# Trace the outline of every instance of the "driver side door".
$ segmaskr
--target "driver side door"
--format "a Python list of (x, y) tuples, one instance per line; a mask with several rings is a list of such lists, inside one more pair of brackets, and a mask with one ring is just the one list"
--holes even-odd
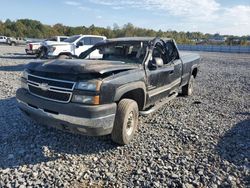
[(148, 100), (148, 104), (153, 104), (159, 100), (165, 97), (168, 97), (172, 88), (171, 84), (173, 80), (171, 79), (173, 79), (172, 75), (174, 74), (174, 68), (175, 68), (174, 64), (168, 63), (166, 56), (166, 54), (165, 45), (163, 41), (156, 44), (153, 50), (151, 59), (149, 60), (152, 62), (154, 58), (161, 58), (163, 61), (163, 65), (160, 67), (152, 68), (148, 67), (146, 70), (147, 76), (147, 80)]
[(92, 47), (91, 42), (91, 37), (83, 37), (83, 38), (79, 40), (76, 44), (75, 49), (75, 55), (78, 56), (83, 52), (87, 50)]

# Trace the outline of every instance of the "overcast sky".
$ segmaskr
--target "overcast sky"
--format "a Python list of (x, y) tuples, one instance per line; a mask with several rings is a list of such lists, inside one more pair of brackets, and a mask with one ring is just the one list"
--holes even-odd
[(129, 22), (139, 27), (166, 30), (189, 31), (199, 31), (205, 33), (214, 33), (240, 35), (250, 35), (250, 0), (36, 0), (1, 0), (0, 17), (1, 20), (5, 20), (8, 18), (12, 20), (23, 18), (35, 19), (40, 21), (43, 23), (52, 25), (58, 23), (71, 26), (88, 26), (92, 24), (99, 26), (113, 26), (114, 22), (121, 26)]

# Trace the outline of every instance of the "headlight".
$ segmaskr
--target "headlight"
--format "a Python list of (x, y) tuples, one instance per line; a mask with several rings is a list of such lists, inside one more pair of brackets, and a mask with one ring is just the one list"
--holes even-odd
[(100, 90), (101, 82), (102, 81), (92, 81), (90, 82), (80, 82), (76, 85), (76, 89), (90, 91), (98, 91)]
[(99, 96), (91, 96), (77, 95), (73, 95), (72, 100), (72, 102), (87, 104), (92, 104), (96, 105), (100, 104)]

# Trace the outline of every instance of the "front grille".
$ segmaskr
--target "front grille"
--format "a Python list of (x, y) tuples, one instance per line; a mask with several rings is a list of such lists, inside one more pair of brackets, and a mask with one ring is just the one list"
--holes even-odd
[(29, 74), (28, 77), (28, 84), (29, 92), (34, 95), (39, 97), (42, 98), (50, 100), (64, 103), (68, 103), (71, 99), (73, 88), (74, 90), (75, 82), (66, 81), (62, 80), (53, 79), (41, 77)]
[(40, 84), (42, 83), (46, 83), (51, 86), (56, 87), (72, 90), (74, 86), (74, 83), (72, 82), (65, 81), (61, 81), (53, 79), (49, 79), (41, 77), (30, 75), (28, 75), (28, 80), (29, 82), (40, 83)]

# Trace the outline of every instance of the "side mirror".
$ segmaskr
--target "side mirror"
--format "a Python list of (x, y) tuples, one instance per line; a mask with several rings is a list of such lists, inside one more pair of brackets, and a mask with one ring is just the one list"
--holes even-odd
[(159, 58), (157, 57), (153, 59), (154, 60), (149, 61), (148, 68), (151, 70), (156, 70), (158, 68), (163, 66), (164, 64), (163, 60), (161, 59), (163, 58)]
[(77, 48), (84, 45), (83, 42), (79, 41), (76, 46)]

